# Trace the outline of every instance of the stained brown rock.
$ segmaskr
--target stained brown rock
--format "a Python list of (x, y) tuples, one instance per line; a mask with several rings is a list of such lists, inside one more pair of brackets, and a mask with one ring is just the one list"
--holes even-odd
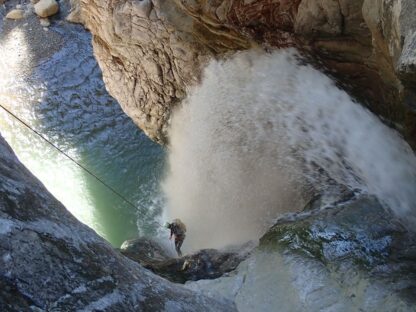
[(267, 49), (287, 47), (297, 47), (311, 60), (335, 77), (340, 84), (376, 113), (400, 128), (406, 135), (415, 132), (414, 114), (415, 80), (416, 4), (411, 0), (396, 2), (384, 0), (332, 0), (328, 1), (310, 0), (225, 0), (203, 1), (180, 0), (170, 1), (151, 0), (137, 1), (112, 1), (108, 2), (80, 0), (79, 5), (81, 19), (94, 35), (95, 54), (103, 70), (106, 84), (110, 92), (119, 102), (128, 115), (153, 139), (159, 142), (166, 142), (167, 128), (171, 111), (184, 98), (189, 87), (198, 84), (202, 67), (212, 58), (224, 57), (236, 51), (261, 45)]
[(15, 10), (11, 10), (6, 16), (7, 19), (18, 20), (22, 19), (24, 16), (24, 11), (20, 9), (13, 9)]

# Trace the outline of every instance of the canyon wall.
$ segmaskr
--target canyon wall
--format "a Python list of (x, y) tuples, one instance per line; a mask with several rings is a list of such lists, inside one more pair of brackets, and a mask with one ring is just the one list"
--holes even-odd
[(339, 83), (374, 112), (399, 129), (411, 143), (415, 133), (416, 29), (416, 3), (411, 0), (327, 0), (213, 0), (209, 1), (181, 0), (168, 1), (154, 0), (123, 0), (99, 1), (73, 0), (74, 12), (70, 17), (73, 21), (82, 22), (92, 32), (95, 55), (102, 69), (108, 90), (120, 103), (124, 110), (149, 137), (161, 143), (166, 143), (170, 112), (186, 95), (190, 88), (198, 83), (202, 69), (211, 58), (223, 58), (239, 50), (261, 47), (267, 50), (285, 47), (296, 47), (310, 61), (336, 78)]
[(120, 254), (92, 230), (75, 219), (18, 160), (0, 134), (0, 311), (9, 311), (124, 311), (234, 311), (233, 305), (227, 301), (218, 302), (176, 285), (172, 284), (153, 274)]

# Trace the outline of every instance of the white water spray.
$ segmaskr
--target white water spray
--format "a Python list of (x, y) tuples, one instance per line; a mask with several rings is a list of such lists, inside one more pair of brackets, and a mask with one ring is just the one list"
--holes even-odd
[(329, 180), (333, 180), (352, 189), (358, 188), (376, 196), (396, 212), (398, 216), (414, 218), (416, 209), (416, 156), (396, 132), (383, 125), (376, 117), (355, 102), (343, 91), (337, 88), (332, 80), (310, 66), (300, 65), (295, 51), (287, 50), (268, 54), (256, 51), (240, 53), (226, 61), (214, 61), (205, 69), (201, 85), (192, 91), (180, 109), (174, 113), (170, 135), (169, 172), (163, 186), (168, 198), (169, 216), (181, 218), (188, 226), (187, 248), (218, 247), (257, 238), (270, 226), (270, 222), (281, 213), (301, 209), (310, 195), (310, 190), (325, 191)]

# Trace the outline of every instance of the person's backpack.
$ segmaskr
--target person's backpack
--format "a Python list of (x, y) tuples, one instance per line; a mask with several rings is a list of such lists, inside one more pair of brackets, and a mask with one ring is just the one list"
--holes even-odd
[(178, 230), (179, 230), (177, 234), (180, 235), (181, 235), (185, 234), (187, 230), (185, 224), (179, 219), (174, 219), (173, 222), (176, 226)]

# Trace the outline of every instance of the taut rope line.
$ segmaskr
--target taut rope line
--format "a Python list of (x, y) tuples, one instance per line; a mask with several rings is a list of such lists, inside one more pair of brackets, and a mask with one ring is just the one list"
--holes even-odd
[(119, 192), (112, 187), (100, 178), (87, 168), (81, 164), (58, 147), (36, 130), (32, 128), (29, 124), (24, 121), (17, 116), (8, 109), (1, 104), (0, 103), (0, 107), (10, 115), (21, 123), (41, 138), (66, 157), (73, 162), (83, 170), (85, 171), (92, 176), (103, 185), (110, 190), (125, 202), (136, 209), (137, 209), (137, 206), (135, 205), (127, 199)]

